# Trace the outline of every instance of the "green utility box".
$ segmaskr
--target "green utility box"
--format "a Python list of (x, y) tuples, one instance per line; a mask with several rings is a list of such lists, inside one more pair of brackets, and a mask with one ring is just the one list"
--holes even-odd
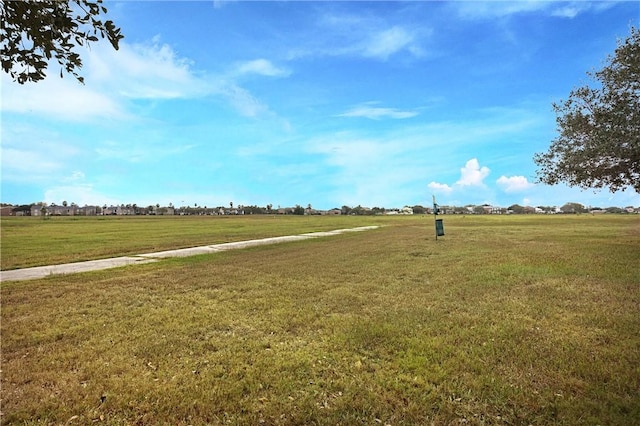
[(443, 219), (436, 219), (435, 222), (436, 232), (436, 236), (444, 236), (445, 234), (444, 232)]

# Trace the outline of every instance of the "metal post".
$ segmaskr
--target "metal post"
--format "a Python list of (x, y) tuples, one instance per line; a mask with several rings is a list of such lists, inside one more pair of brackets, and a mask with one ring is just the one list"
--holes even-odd
[(438, 214), (436, 201), (435, 197), (436, 196), (432, 194), (433, 208), (434, 219), (435, 233), (435, 238), (437, 242), (438, 237), (437, 224), (436, 219), (437, 221), (437, 214)]

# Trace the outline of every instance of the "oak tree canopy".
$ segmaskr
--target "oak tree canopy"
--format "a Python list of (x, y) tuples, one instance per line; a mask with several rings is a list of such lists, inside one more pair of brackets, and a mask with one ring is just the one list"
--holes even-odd
[(4, 0), (0, 2), (1, 25), (0, 32), (1, 61), (3, 71), (9, 74), (13, 80), (21, 84), (41, 81), (47, 76), (45, 72), (53, 58), (60, 64), (60, 77), (65, 70), (83, 84), (84, 78), (77, 73), (82, 66), (80, 55), (75, 51), (78, 46), (87, 46), (92, 42), (97, 42), (101, 38), (107, 38), (114, 49), (118, 50), (120, 41), (124, 36), (111, 20), (102, 21), (102, 16), (108, 12), (102, 4), (102, 0), (71, 0), (65, 1), (53, 0), (25, 1)]
[(540, 182), (548, 184), (566, 183), (571, 186), (586, 188), (608, 188), (612, 193), (630, 187), (640, 193), (640, 30), (632, 27), (630, 35), (623, 41), (619, 41), (614, 54), (608, 57), (605, 66), (599, 71), (586, 73), (596, 84), (591, 87), (586, 85), (570, 91), (568, 99), (554, 104), (558, 134), (547, 152), (535, 154), (534, 161), (538, 166), (537, 175)]

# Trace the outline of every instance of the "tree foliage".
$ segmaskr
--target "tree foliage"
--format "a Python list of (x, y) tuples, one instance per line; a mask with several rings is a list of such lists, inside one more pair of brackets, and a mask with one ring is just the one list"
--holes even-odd
[(568, 202), (563, 205), (560, 209), (563, 213), (583, 213), (587, 212), (587, 210), (582, 204), (573, 202)]
[(632, 27), (630, 36), (623, 41), (619, 41), (614, 55), (609, 57), (603, 69), (587, 74), (599, 83), (596, 87), (583, 86), (571, 91), (568, 99), (553, 105), (559, 134), (547, 152), (535, 154), (534, 161), (539, 167), (537, 173), (539, 181), (549, 184), (565, 183), (584, 188), (607, 188), (612, 192), (631, 187), (640, 193), (640, 30)]
[(22, 1), (2, 0), (0, 4), (0, 10), (2, 23), (0, 31), (1, 40), (1, 61), (3, 71), (7, 73), (18, 83), (37, 82), (44, 79), (50, 60), (55, 59), (61, 65), (60, 76), (63, 77), (63, 70), (72, 75), (80, 82), (85, 80), (77, 72), (83, 66), (80, 56), (75, 50), (77, 46), (87, 46), (92, 42), (98, 42), (99, 37), (108, 39), (114, 49), (118, 50), (120, 41), (124, 36), (111, 20), (101, 21), (101, 15), (106, 14), (107, 10), (102, 4), (102, 0), (54, 0)]

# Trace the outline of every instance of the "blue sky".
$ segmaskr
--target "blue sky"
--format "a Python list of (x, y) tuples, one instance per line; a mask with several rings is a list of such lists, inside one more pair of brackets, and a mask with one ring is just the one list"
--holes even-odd
[(116, 53), (107, 42), (94, 43), (89, 50), (82, 50), (84, 86), (68, 75), (59, 79), (60, 67), (52, 63), (48, 80), (21, 87), (2, 74), (2, 201), (21, 204), (42, 201), (47, 203), (169, 205), (183, 206), (258, 205), (289, 206), (310, 204), (318, 209), (357, 205), (389, 208), (431, 203), (432, 193), (440, 204), (553, 205), (576, 202), (589, 206), (640, 206), (640, 195), (631, 190), (615, 193), (535, 184), (534, 153), (545, 151), (557, 132), (551, 103), (566, 98), (572, 88), (588, 82), (586, 71), (600, 68), (617, 44), (640, 19), (640, 2), (501, 2), (363, 2), (126, 1), (106, 3), (110, 16), (126, 36)]

